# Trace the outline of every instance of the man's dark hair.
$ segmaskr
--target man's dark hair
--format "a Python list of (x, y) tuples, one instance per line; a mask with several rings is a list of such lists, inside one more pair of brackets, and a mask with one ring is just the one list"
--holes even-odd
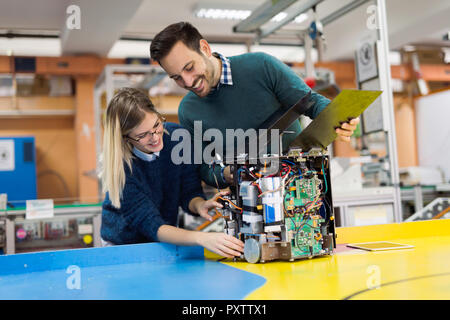
[(170, 51), (177, 42), (180, 41), (189, 48), (199, 53), (200, 53), (200, 40), (204, 38), (202, 36), (199, 32), (194, 26), (187, 22), (179, 22), (170, 25), (157, 34), (151, 42), (150, 49), (150, 53), (151, 59), (158, 62), (162, 59), (167, 56)]

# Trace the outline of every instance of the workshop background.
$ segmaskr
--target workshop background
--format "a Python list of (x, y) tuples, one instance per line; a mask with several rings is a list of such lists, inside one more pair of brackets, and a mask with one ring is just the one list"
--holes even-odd
[[(0, 5), (0, 254), (8, 254), (77, 248), (100, 247), (101, 203), (103, 199), (98, 173), (102, 134), (102, 121), (107, 104), (119, 87), (130, 86), (145, 89), (158, 109), (169, 121), (178, 122), (177, 107), (186, 92), (169, 79), (162, 69), (149, 59), (149, 47), (153, 37), (167, 25), (180, 21), (190, 21), (209, 42), (213, 50), (229, 56), (250, 52), (266, 52), (285, 62), (314, 90), (332, 99), (343, 89), (380, 89), (385, 92), (361, 115), (361, 123), (349, 143), (335, 142), (329, 147), (332, 197), (337, 227), (353, 227), (450, 218), (450, 22), (450, 2), (446, 0), (411, 1), (407, 0), (309, 0), (272, 2), (264, 0), (164, 0), (36, 0), (1, 0)], [(224, 228), (219, 218), (211, 224), (180, 212), (180, 226), (207, 232)], [(300, 119), (306, 127), (310, 119)]]

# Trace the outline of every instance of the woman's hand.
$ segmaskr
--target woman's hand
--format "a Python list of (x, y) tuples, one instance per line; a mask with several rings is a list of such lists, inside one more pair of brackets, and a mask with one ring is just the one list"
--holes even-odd
[[(196, 212), (202, 217), (209, 221), (212, 221), (212, 216), (208, 214), (209, 210), (213, 209), (214, 208), (223, 208), (223, 205), (216, 201), (218, 197), (226, 195), (230, 193), (230, 191), (221, 191), (218, 193), (212, 198), (208, 200), (200, 199), (202, 200), (197, 200), (195, 205), (194, 205), (196, 209), (195, 212)], [(192, 201), (196, 199), (199, 199), (195, 197)]]
[(198, 243), (205, 248), (215, 253), (228, 258), (232, 258), (236, 256), (240, 256), (244, 250), (244, 243), (240, 240), (234, 237), (224, 233), (212, 232), (200, 232), (198, 235)]
[(182, 229), (169, 225), (163, 225), (158, 228), (157, 235), (159, 241), (179, 245), (199, 245), (209, 250), (210, 251), (225, 257), (230, 258), (237, 256), (240, 256), (244, 249), (244, 243), (235, 237), (219, 232), (208, 232), (194, 231)]

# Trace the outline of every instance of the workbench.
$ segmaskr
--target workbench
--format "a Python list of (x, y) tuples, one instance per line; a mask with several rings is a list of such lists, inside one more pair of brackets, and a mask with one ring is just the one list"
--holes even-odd
[(13, 254), (22, 251), (37, 251), (44, 248), (55, 247), (55, 249), (79, 247), (82, 242), (77, 240), (77, 234), (73, 234), (70, 238), (65, 239), (45, 240), (43, 239), (18, 242), (16, 238), (16, 225), (26, 222), (32, 223), (47, 222), (87, 218), (92, 219), (92, 232), (90, 233), (92, 237), (92, 245), (96, 247), (101, 247), (100, 229), (101, 225), (101, 214), (102, 210), (101, 203), (95, 203), (91, 204), (78, 204), (54, 205), (54, 216), (50, 218), (30, 219), (26, 219), (26, 208), (22, 207), (4, 210), (0, 210), (0, 222), (4, 222), (5, 242), (3, 252), (7, 254)]
[[(154, 243), (17, 254), (0, 256), (0, 299), (61, 299), (65, 300), (88, 299), (225, 300), (249, 299), (253, 300), (342, 299), (450, 299), (450, 220), (423, 221), (358, 227), (337, 228), (337, 247), (334, 255), (292, 262), (278, 261), (261, 264), (252, 264), (242, 261), (235, 262), (230, 259), (223, 259), (200, 247), (180, 247), (168, 244)], [(414, 246), (414, 248), (388, 251), (373, 252), (348, 248), (346, 244), (366, 241), (390, 241)]]

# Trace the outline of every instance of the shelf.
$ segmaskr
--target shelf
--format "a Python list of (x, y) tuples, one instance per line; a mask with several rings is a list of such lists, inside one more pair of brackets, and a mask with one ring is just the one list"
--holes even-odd
[(50, 110), (0, 110), (0, 117), (13, 117), (11, 118), (20, 117), (32, 117), (53, 116), (74, 116), (75, 114), (75, 110), (52, 110), (48, 109)]
[(6, 118), (13, 117), (31, 117), (54, 116), (75, 116), (75, 98), (72, 96), (57, 97), (39, 96), (31, 96), (29, 97), (0, 97), (0, 117)]
[(180, 103), (184, 96), (174, 95), (161, 95), (163, 96), (158, 96), (150, 97), (151, 100), (155, 106), (156, 110), (162, 114), (165, 115), (177, 115), (178, 113), (178, 108)]

